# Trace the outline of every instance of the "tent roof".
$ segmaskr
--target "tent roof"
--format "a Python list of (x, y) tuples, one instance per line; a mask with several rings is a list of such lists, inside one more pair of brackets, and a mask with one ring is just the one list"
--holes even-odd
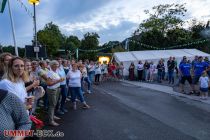
[(171, 56), (178, 58), (182, 58), (183, 56), (192, 57), (197, 56), (195, 55), (201, 56), (205, 56), (210, 57), (210, 55), (201, 51), (200, 51), (196, 49), (176, 49), (172, 50), (152, 50), (140, 51), (122, 52), (118, 52), (114, 53), (114, 57), (120, 62), (131, 61), (148, 60), (164, 58), (169, 58)]
[(114, 56), (116, 56), (116, 59), (120, 61), (132, 61), (137, 59), (133, 56), (133, 54), (129, 52), (120, 52), (122, 53), (118, 52), (120, 53), (114, 53)]

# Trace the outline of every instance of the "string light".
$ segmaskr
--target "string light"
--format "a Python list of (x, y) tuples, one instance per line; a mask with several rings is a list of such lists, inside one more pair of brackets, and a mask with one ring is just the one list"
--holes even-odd
[[(207, 38), (206, 40), (202, 40), (198, 41), (184, 44), (180, 45), (177, 45), (165, 48), (160, 48), (149, 45), (135, 41), (136, 40), (130, 40), (130, 42), (133, 42), (138, 44), (143, 47), (148, 49), (161, 50), (174, 49), (176, 48), (189, 47), (192, 45), (196, 45), (205, 43), (209, 41)], [(103, 48), (101, 48), (93, 50), (88, 50), (78, 49), (79, 51), (84, 52), (98, 52), (109, 48), (113, 48), (115, 46), (120, 44), (118, 43), (112, 43), (112, 44)]]
[(25, 10), (30, 17), (33, 18), (33, 15), (27, 7), (21, 0), (17, 0), (21, 5), (22, 8), (23, 6)]

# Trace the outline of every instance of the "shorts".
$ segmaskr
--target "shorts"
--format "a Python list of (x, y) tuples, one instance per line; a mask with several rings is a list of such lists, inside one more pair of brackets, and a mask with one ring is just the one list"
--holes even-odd
[(192, 84), (192, 77), (190, 76), (182, 76), (181, 79), (181, 84), (185, 84), (186, 79), (189, 83), (190, 84)]
[(194, 76), (193, 80), (193, 84), (197, 84), (199, 81), (200, 76)]
[(203, 92), (208, 92), (208, 88), (200, 88), (200, 91)]

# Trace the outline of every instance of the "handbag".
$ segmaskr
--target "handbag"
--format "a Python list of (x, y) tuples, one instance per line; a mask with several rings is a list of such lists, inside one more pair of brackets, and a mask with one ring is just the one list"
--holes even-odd
[(36, 116), (31, 115), (29, 116), (31, 121), (32, 121), (35, 126), (35, 129), (41, 129), (44, 125), (43, 121), (40, 120), (36, 118)]

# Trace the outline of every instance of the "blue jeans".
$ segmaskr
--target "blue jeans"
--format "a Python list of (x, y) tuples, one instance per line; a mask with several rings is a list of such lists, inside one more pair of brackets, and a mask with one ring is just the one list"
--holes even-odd
[(174, 70), (169, 70), (168, 73), (168, 77), (169, 83), (174, 83)]
[(77, 96), (81, 102), (84, 103), (85, 101), (84, 102), (84, 97), (81, 91), (81, 87), (70, 87), (69, 90), (70, 88), (71, 96), (71, 101), (74, 102), (75, 102), (76, 98)]
[(83, 82), (83, 81), (87, 82), (88, 86), (88, 90), (92, 91), (91, 90), (91, 80), (90, 82), (89, 77), (83, 77), (81, 80), (81, 87), (82, 93), (84, 91)]
[(158, 79), (158, 82), (161, 82), (162, 80), (162, 71), (158, 71), (157, 75)]
[(65, 107), (64, 107), (67, 95), (67, 90), (66, 85), (60, 85), (61, 93), (61, 98), (62, 96), (60, 106), (60, 110), (63, 111)]
[(162, 71), (162, 80), (166, 79), (165, 78), (165, 71)]
[(94, 71), (90, 71), (89, 73), (88, 71), (88, 77), (91, 82), (92, 84), (93, 82), (93, 81), (95, 73)]
[(145, 76), (145, 81), (150, 80), (148, 79), (149, 75), (149, 70), (147, 69), (143, 70), (145, 71), (145, 75), (144, 78)]

